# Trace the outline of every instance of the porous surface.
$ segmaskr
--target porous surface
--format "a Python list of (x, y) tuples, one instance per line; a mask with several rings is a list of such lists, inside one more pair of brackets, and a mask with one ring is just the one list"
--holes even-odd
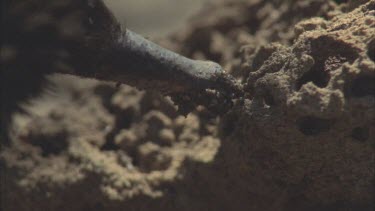
[(207, 7), (192, 21), (191, 26), (159, 43), (193, 58), (213, 60), (220, 63), (244, 85), (245, 96), (236, 100), (233, 108), (219, 118), (213, 117), (202, 107), (185, 117), (178, 115), (172, 101), (154, 93), (138, 91), (130, 87), (90, 81), (78, 86), (71, 77), (56, 81), (58, 89), (37, 99), (26, 107), (30, 115), (18, 114), (14, 116), (12, 143), (1, 148), (2, 206), (7, 210), (226, 210), (374, 210), (375, 92), (375, 1), (330, 1), (322, 0), (284, 1), (249, 0), (245, 1), (221, 1)]
[[(254, 54), (252, 53), (253, 45), (243, 47), (243, 58), (242, 69), (246, 79), (247, 95), (242, 105), (240, 105), (224, 118), (221, 123), (223, 160), (230, 161), (228, 167), (235, 163), (244, 168), (229, 168), (241, 174), (242, 184), (248, 184), (247, 190), (253, 193), (281, 199), (287, 210), (301, 202), (299, 209), (304, 209), (308, 206), (314, 207), (318, 204), (336, 209), (362, 210), (366, 207), (370, 210), (374, 205), (374, 152), (375, 66), (373, 58), (368, 53), (372, 51), (372, 43), (375, 38), (375, 1), (371, 1), (348, 13), (338, 14), (327, 20), (319, 17), (302, 21), (295, 25), (295, 40), (290, 47), (277, 44), (269, 44), (257, 47)], [(236, 158), (229, 158), (234, 154)]]

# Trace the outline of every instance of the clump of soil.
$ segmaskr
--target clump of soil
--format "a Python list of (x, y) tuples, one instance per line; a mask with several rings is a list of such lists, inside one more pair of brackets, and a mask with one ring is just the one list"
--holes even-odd
[(59, 83), (64, 89), (37, 99), (28, 109), (30, 115), (15, 115), (11, 144), (1, 149), (2, 204), (5, 210), (26, 210), (32, 209), (49, 210), (283, 210), (369, 210), (374, 209), (375, 93), (375, 63), (374, 59), (375, 27), (375, 1), (328, 1), (324, 0), (284, 1), (249, 0), (245, 1), (224, 1), (206, 7), (184, 31), (160, 42), (190, 57), (220, 62), (234, 76), (243, 83), (245, 95), (235, 101), (234, 107), (220, 118), (212, 118), (205, 109), (200, 107), (187, 117), (179, 116), (171, 100), (154, 93), (138, 91), (128, 86), (117, 88), (111, 84), (89, 81), (83, 86)]
[[(219, 146), (219, 140), (211, 135), (216, 131), (208, 122), (202, 123), (194, 113), (186, 117), (178, 116), (172, 102), (157, 94), (142, 92), (127, 86), (116, 89), (114, 85), (95, 82), (86, 82), (90, 84), (84, 88), (65, 83), (65, 87), (72, 89), (65, 91), (66, 97), (48, 95), (36, 101), (30, 109), (30, 115), (19, 115), (14, 118), (15, 125), (12, 145), (3, 150), (2, 154), (4, 171), (2, 177), (6, 179), (5, 187), (9, 194), (5, 194), (4, 199), (6, 210), (26, 210), (30, 207), (37, 206), (44, 209), (71, 206), (78, 210), (89, 208), (93, 206), (110, 206), (110, 202), (126, 201), (137, 196), (146, 196), (152, 198), (163, 196), (161, 184), (172, 182), (179, 179), (184, 160), (189, 159), (204, 163), (212, 160)], [(13, 203), (14, 194), (23, 194), (27, 200), (23, 203)], [(48, 202), (41, 203), (46, 197), (53, 199)], [(75, 205), (66, 205), (67, 201)], [(46, 107), (46, 100), (51, 103)], [(85, 195), (86, 199), (82, 199), (81, 195)], [(74, 80), (72, 77), (64, 80)], [(56, 93), (64, 94), (57, 90)]]

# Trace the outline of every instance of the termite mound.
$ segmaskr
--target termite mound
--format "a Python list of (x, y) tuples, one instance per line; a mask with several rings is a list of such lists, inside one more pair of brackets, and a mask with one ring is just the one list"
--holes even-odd
[[(233, 27), (234, 23), (241, 25), (260, 22), (256, 21), (251, 22), (241, 16), (218, 15), (213, 12), (222, 21), (214, 22), (215, 18), (205, 17), (211, 21), (208, 25), (200, 24), (190, 31), (190, 36), (179, 38), (184, 42), (193, 42), (198, 33), (202, 33), (198, 43), (206, 43), (203, 49), (184, 44), (182, 50), (195, 56), (222, 60), (233, 74), (244, 82), (246, 95), (238, 105), (221, 120), (218, 131), (221, 142), (221, 147), (210, 170), (203, 170), (199, 176), (203, 181), (193, 183), (202, 186), (212, 198), (220, 198), (217, 207), (228, 206), (237, 210), (336, 210), (371, 210), (374, 206), (374, 131), (375, 66), (373, 56), (373, 41), (375, 32), (374, 1), (369, 1), (359, 6), (355, 0), (340, 4), (324, 1), (307, 1), (292, 4), (284, 14), (281, 9), (275, 16), (268, 16), (261, 24), (266, 25), (276, 20), (281, 25), (271, 25), (267, 29), (257, 26), (244, 28)], [(277, 3), (256, 2), (232, 4), (228, 3), (226, 15), (236, 11), (240, 14), (248, 14), (253, 21), (263, 18), (262, 7), (270, 4), (277, 9)], [(318, 17), (294, 22), (286, 17), (293, 16), (297, 19), (299, 12)], [(243, 43), (240, 52), (223, 46), (229, 45)], [(321, 9), (319, 14), (312, 15), (309, 9), (313, 6)], [(282, 27), (286, 22), (292, 24), (285, 28)], [(254, 13), (242, 13), (238, 11), (253, 11)], [(206, 189), (207, 184), (215, 184), (211, 187)], [(269, 43), (276, 39), (279, 43)], [(212, 178), (218, 179), (211, 182)]]

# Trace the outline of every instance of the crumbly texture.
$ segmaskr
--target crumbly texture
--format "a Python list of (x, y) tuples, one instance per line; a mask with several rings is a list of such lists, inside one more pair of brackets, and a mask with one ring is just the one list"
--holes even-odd
[[(255, 54), (251, 53), (254, 45), (244, 46), (242, 70), (245, 74), (247, 98), (222, 120), (221, 125), (223, 151), (221, 160), (228, 161), (228, 172), (236, 172), (242, 176), (233, 180), (243, 180), (240, 184), (247, 184), (246, 191), (279, 199), (287, 211), (300, 201), (300, 210), (310, 207), (326, 206), (335, 209), (361, 210), (366, 208), (370, 210), (374, 207), (374, 155), (375, 139), (374, 135), (375, 107), (375, 66), (372, 54), (375, 35), (375, 1), (371, 1), (347, 13), (338, 14), (327, 20), (319, 17), (302, 21), (295, 25), (295, 40), (291, 46), (272, 44), (256, 47)], [(243, 168), (230, 168), (235, 164)]]
[(245, 95), (235, 100), (233, 108), (219, 118), (214, 117), (204, 108), (200, 107), (186, 117), (178, 115), (172, 101), (155, 93), (138, 91), (128, 86), (116, 87), (112, 84), (90, 81), (85, 81), (83, 86), (63, 81), (75, 81), (71, 78), (60, 80), (54, 94), (46, 94), (27, 106), (28, 115), (20, 114), (14, 116), (12, 143), (1, 148), (2, 206), (7, 210), (146, 210), (323, 210), (374, 210), (375, 142), (375, 1), (338, 1), (312, 0), (296, 1), (259, 0), (237, 1), (222, 1), (208, 6), (184, 30), (159, 43), (193, 58), (213, 60), (222, 64), (243, 86)]
[[(37, 206), (44, 210), (60, 207), (73, 206), (76, 210), (101, 204), (109, 207), (111, 202), (126, 201), (135, 197), (144, 196), (155, 198), (163, 196), (162, 184), (179, 180), (181, 169), (186, 159), (194, 160), (205, 163), (212, 160), (217, 151), (220, 141), (212, 136), (215, 129), (207, 122), (203, 124), (195, 113), (186, 117), (178, 116), (172, 102), (155, 93), (143, 92), (127, 86), (116, 89), (114, 85), (87, 81), (82, 88), (72, 84), (59, 84), (71, 90), (54, 90), (59, 94), (68, 94), (64, 97), (47, 95), (37, 100), (29, 110), (30, 115), (16, 115), (14, 119), (15, 125), (12, 145), (3, 150), (2, 178), (6, 180), (5, 187), (9, 194), (5, 194), (4, 199), (6, 210), (26, 210), (30, 207)], [(15, 195), (24, 194), (26, 203), (13, 203)], [(46, 203), (41, 203), (46, 197), (54, 199)], [(70, 77), (65, 77), (65, 81), (74, 80)], [(64, 205), (68, 201), (75, 205)], [(88, 201), (95, 199), (92, 204)]]

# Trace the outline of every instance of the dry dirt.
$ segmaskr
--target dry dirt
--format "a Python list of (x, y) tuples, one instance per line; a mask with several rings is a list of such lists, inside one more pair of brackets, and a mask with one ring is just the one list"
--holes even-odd
[(155, 93), (139, 91), (124, 85), (118, 88), (113, 84), (87, 80), (81, 84), (60, 80), (53, 91), (33, 100), (32, 105), (24, 105), (30, 114), (18, 114), (13, 116), (12, 144), (1, 147), (1, 204), (4, 210), (184, 210), (256, 210), (285, 210), (374, 210), (375, 142), (375, 0), (330, 1), (322, 0), (285, 1), (273, 0), (248, 0), (244, 1), (219, 1), (203, 9), (185, 29), (159, 41), (163, 45), (195, 59), (209, 59), (220, 63), (244, 85), (245, 96), (235, 100), (233, 109), (217, 118), (201, 106), (186, 117), (179, 115), (172, 101)]

